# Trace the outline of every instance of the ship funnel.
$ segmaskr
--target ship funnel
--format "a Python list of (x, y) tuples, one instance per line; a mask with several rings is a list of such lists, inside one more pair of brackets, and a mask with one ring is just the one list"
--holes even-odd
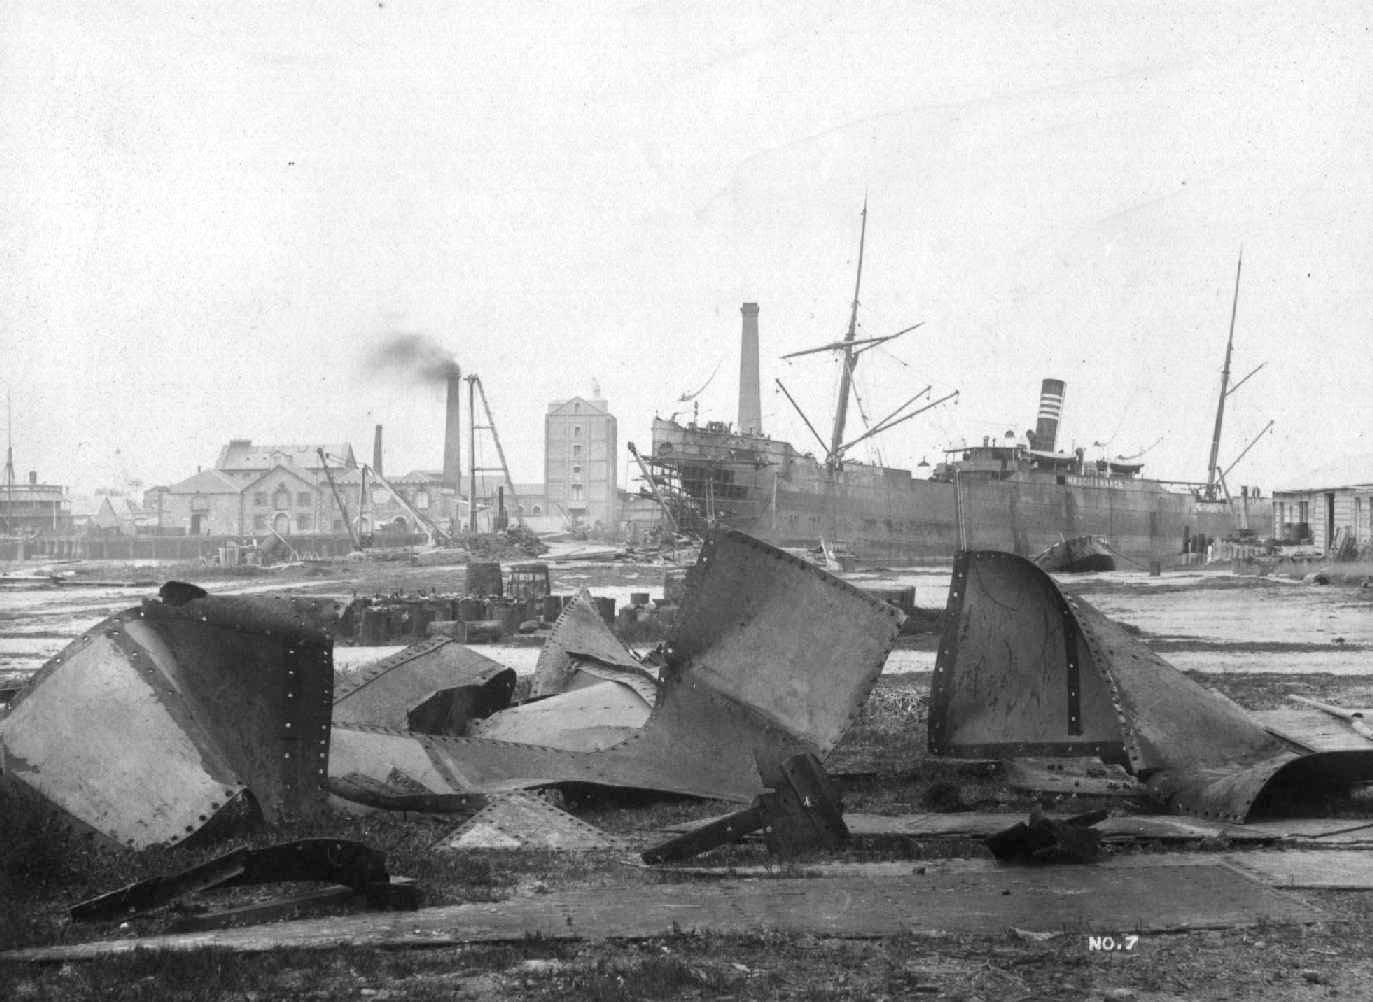
[(446, 414), (442, 479), (443, 486), (454, 489), (459, 489), (461, 478), (461, 372), (457, 365), (453, 366), (446, 378)]
[(1036, 450), (1050, 452), (1055, 451), (1057, 430), (1064, 400), (1065, 384), (1062, 380), (1048, 378), (1043, 380), (1033, 444)]
[(759, 376), (759, 348), (758, 319), (759, 308), (757, 303), (743, 303), (741, 308), (742, 320), (738, 415), (738, 427), (741, 433), (762, 434)]

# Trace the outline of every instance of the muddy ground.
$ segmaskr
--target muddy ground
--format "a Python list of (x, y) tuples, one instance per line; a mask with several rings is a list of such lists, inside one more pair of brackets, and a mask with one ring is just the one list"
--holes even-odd
[[(741, 937), (685, 935), (631, 943), (541, 942), (424, 950), (337, 949), (240, 956), (209, 952), (41, 966), (0, 963), (0, 998), (96, 999), (700, 998), (821, 999), (1364, 998), (1373, 974), (1373, 892), (1290, 891), (1328, 916), (1319, 925), (1276, 925), (1146, 936), (1130, 952), (1091, 952), (1082, 929), (1038, 939), (1009, 929), (987, 936), (948, 935), (936, 929), (908, 931), (873, 941), (769, 934)], [(1292, 693), (1358, 706), (1373, 705), (1373, 591), (1209, 571), (1147, 575), (1115, 572), (1060, 579), (1066, 587), (1130, 626), (1166, 658), (1250, 709), (1280, 707)], [(434, 853), (432, 845), (455, 821), (418, 815), (334, 818), (326, 830), (266, 832), (228, 846), (126, 855), (98, 852), (0, 802), (0, 947), (114, 938), (171, 930), (186, 916), (173, 911), (122, 924), (73, 925), (64, 916), (70, 904), (139, 877), (178, 869), (236, 846), (316, 833), (358, 838), (386, 852), (391, 872), (417, 878), (429, 905), (490, 900), (576, 887), (690, 879), (650, 872), (624, 853)], [(134, 604), (165, 578), (191, 579), (217, 592), (280, 591), (340, 597), (415, 590), (461, 591), (462, 569), (338, 563), (237, 576), (197, 567), (64, 566), (69, 583), (36, 588), (0, 582), (0, 679), (20, 679), (105, 615)], [(830, 760), (850, 812), (897, 814), (974, 810), (1028, 811), (1029, 797), (1010, 790), (996, 772), (931, 760), (924, 752), (924, 716), (935, 638), (929, 630), (904, 640), (851, 733)], [(642, 844), (670, 824), (712, 816), (728, 808), (720, 803), (585, 794), (564, 801), (583, 820)], [(573, 563), (553, 565), (555, 591), (584, 587), (625, 600), (631, 590), (661, 595), (663, 566)], [(891, 839), (853, 845), (824, 859), (887, 861), (986, 855), (980, 842), (957, 839)], [(944, 602), (949, 573), (938, 569), (858, 574), (860, 586), (914, 586), (931, 624)], [(767, 863), (762, 845), (744, 844), (706, 854), (700, 866)], [(1062, 810), (1090, 809), (1106, 802), (1076, 799), (1053, 805)], [(1167, 851), (1207, 852), (1226, 846), (1213, 840)], [(1356, 797), (1341, 809), (1359, 815), (1366, 801)], [(796, 874), (815, 857), (778, 870)], [(1145, 808), (1112, 801), (1113, 811)]]

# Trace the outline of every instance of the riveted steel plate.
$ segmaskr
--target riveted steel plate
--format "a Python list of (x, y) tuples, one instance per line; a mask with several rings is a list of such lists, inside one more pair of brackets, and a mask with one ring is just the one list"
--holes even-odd
[(515, 671), (447, 637), (420, 642), (371, 665), (367, 665), (339, 686), (332, 711), (334, 722), (361, 722), (431, 733), (463, 734), (471, 722), (508, 706), (516, 683)]
[(564, 607), (539, 655), (531, 691), (534, 696), (553, 695), (567, 690), (571, 685), (581, 662), (589, 660), (628, 672), (646, 676), (638, 661), (606, 624), (588, 593), (584, 590)]
[(1274, 737), (1238, 705), (1191, 680), (1085, 601), (1064, 596), (1050, 577), (1027, 559), (1003, 552), (975, 551), (958, 554), (951, 583), (946, 623), (936, 663), (929, 718), (929, 747), (936, 754), (995, 757), (1093, 754), (1123, 764), (1178, 813), (1238, 822), (1257, 814), (1288, 811), (1305, 797), (1373, 777), (1373, 751), (1331, 751), (1305, 756)]
[(493, 798), (492, 802), (437, 843), (435, 848), (442, 850), (487, 849), (540, 849), (578, 851), (618, 848), (622, 841), (553, 806), (538, 796), (524, 793), (509, 793)]
[(184, 840), (247, 793), (270, 821), (311, 813), (325, 804), (332, 680), (332, 637), (312, 611), (275, 599), (206, 597), (173, 606), (154, 600), (103, 621), (53, 658), (35, 677), (0, 724), (6, 776), (80, 824), (134, 848)]

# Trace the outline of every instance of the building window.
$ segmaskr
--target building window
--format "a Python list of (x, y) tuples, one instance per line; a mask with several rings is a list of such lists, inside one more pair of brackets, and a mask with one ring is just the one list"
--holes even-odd
[(267, 528), (267, 520), (265, 515), (258, 514), (253, 516), (253, 527), (255, 531), (265, 531)]
[(533, 514), (537, 516), (542, 514), (542, 505), (535, 504), (532, 509)]
[(334, 532), (342, 532), (344, 529), (344, 522), (340, 519), (334, 519), (332, 523), (332, 528)]
[(571, 485), (571, 496), (574, 501), (581, 501), (583, 498), (583, 485), (575, 483)]
[(582, 429), (580, 425), (573, 425), (573, 437), (581, 437)]
[(298, 515), (296, 519), (296, 527), (298, 531), (308, 531), (311, 527), (311, 518), (307, 515)]
[(427, 491), (418, 491), (415, 495), (414, 505), (417, 509), (426, 510), (430, 507), (430, 497)]
[(575, 465), (571, 467), (573, 475), (580, 475), (582, 472), (582, 466), (578, 465)]
[(308, 507), (311, 505), (312, 501), (310, 493), (305, 491), (297, 492), (297, 507)]
[(254, 493), (254, 504), (259, 507), (266, 507), (268, 503), (267, 491), (258, 491)]
[(290, 507), (290, 493), (284, 486), (280, 486), (273, 494), (272, 505), (275, 509), (280, 510)]
[(580, 457), (582, 453), (582, 446), (579, 444), (574, 444), (572, 447), (572, 455), (575, 457)]

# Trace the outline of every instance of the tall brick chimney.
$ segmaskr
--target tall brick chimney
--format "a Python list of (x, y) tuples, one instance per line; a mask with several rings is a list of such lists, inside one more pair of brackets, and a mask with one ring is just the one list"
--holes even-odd
[(443, 486), (459, 490), (461, 479), (461, 419), (462, 382), (460, 368), (455, 364), (446, 379), (446, 414), (442, 482)]
[(384, 477), (383, 462), (383, 426), (380, 424), (376, 424), (374, 434), (374, 441), (372, 465), (373, 470)]
[(741, 305), (742, 323), (738, 415), (738, 428), (741, 433), (762, 434), (759, 376), (759, 361), (758, 304), (745, 302)]

